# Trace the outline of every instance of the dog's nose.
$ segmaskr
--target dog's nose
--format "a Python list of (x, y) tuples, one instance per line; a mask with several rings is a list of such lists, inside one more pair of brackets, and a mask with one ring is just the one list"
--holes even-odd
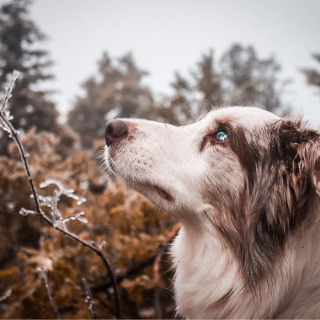
[(107, 146), (109, 146), (115, 141), (117, 141), (123, 138), (128, 132), (128, 128), (125, 122), (123, 121), (114, 119), (107, 122), (106, 126), (105, 137), (106, 142)]

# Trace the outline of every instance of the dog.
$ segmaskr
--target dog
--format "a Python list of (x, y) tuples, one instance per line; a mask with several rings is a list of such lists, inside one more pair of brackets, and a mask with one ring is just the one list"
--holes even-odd
[(320, 204), (320, 133), (304, 125), (300, 118), (279, 117), (267, 111), (251, 107), (228, 107), (209, 112), (204, 118), (193, 124), (179, 127), (145, 120), (131, 119), (115, 119), (107, 122), (105, 159), (110, 171), (128, 185), (148, 198), (156, 205), (181, 221), (182, 227), (171, 248), (175, 272), (174, 285), (177, 313), (188, 318), (320, 318), (320, 226), (319, 222)]

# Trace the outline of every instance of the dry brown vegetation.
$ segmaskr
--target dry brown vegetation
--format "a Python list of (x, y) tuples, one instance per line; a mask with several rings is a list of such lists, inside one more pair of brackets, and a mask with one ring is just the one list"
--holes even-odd
[[(4, 123), (4, 127), (8, 129), (16, 142), (24, 145), (31, 168), (30, 177), (41, 192), (31, 194), (25, 170), (29, 168), (27, 163), (23, 164), (20, 157), (21, 148), (14, 144), (9, 145), (9, 157), (0, 157), (0, 187), (2, 200), (1, 231), (1, 289), (0, 306), (4, 318), (52, 318), (56, 316), (68, 318), (86, 318), (98, 315), (103, 318), (111, 318), (118, 315), (115, 304), (115, 291), (109, 278), (114, 275), (119, 283), (123, 317), (128, 318), (172, 317), (174, 313), (168, 273), (168, 261), (166, 257), (166, 245), (176, 232), (179, 225), (136, 193), (122, 186), (116, 181), (111, 181), (102, 170), (98, 168), (95, 153), (88, 154), (76, 149), (77, 142), (68, 136), (59, 138), (52, 133), (42, 132), (36, 135), (33, 129), (21, 137), (15, 135), (14, 129)], [(55, 194), (60, 183), (65, 189), (73, 189), (72, 197), (62, 194), (57, 203), (62, 218), (70, 217), (74, 218), (64, 224), (65, 233), (57, 232), (60, 226), (44, 224), (41, 220), (41, 215), (34, 207), (34, 198), (39, 198), (41, 204), (47, 207), (48, 194)], [(65, 234), (74, 234), (87, 243), (93, 242), (102, 246), (114, 267), (114, 274), (106, 271), (104, 264), (100, 257), (81, 243), (68, 238)], [(74, 150), (68, 155), (59, 153), (59, 149), (66, 139)], [(46, 216), (50, 216), (54, 210), (50, 207), (41, 209)], [(104, 142), (96, 141), (96, 151), (102, 148)], [(75, 219), (78, 212), (85, 212), (85, 218)], [(1, 109), (1, 118), (7, 121), (3, 114)], [(83, 281), (88, 285), (83, 288)]]

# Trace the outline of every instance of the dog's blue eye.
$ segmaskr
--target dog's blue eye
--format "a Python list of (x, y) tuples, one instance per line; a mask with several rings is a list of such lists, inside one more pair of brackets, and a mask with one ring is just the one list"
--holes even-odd
[(222, 143), (227, 141), (228, 139), (228, 135), (225, 131), (221, 130), (223, 131), (220, 131), (216, 134), (215, 139), (218, 143)]

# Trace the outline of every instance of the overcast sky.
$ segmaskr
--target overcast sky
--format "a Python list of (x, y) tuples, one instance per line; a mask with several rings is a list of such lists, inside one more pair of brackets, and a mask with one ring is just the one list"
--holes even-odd
[(54, 85), (58, 92), (55, 97), (61, 111), (66, 112), (73, 102), (75, 95), (81, 92), (80, 85), (87, 77), (96, 71), (96, 63), (106, 49), (113, 58), (132, 51), (139, 66), (151, 73), (145, 81), (155, 92), (170, 92), (169, 84), (176, 69), (186, 75), (203, 53), (212, 47), (217, 58), (234, 42), (239, 42), (245, 45), (253, 44), (260, 56), (267, 57), (274, 54), (281, 65), (283, 78), (291, 78), (295, 81), (288, 89), (285, 101), (294, 105), (297, 113), (303, 112), (313, 125), (320, 125), (320, 97), (312, 87), (306, 86), (304, 77), (298, 70), (303, 67), (316, 67), (310, 53), (320, 52), (320, 0), (314, 0), (156, 0), (35, 0), (31, 10), (32, 17), (43, 31), (50, 37), (46, 44), (55, 63), (53, 71), (56, 76)]

